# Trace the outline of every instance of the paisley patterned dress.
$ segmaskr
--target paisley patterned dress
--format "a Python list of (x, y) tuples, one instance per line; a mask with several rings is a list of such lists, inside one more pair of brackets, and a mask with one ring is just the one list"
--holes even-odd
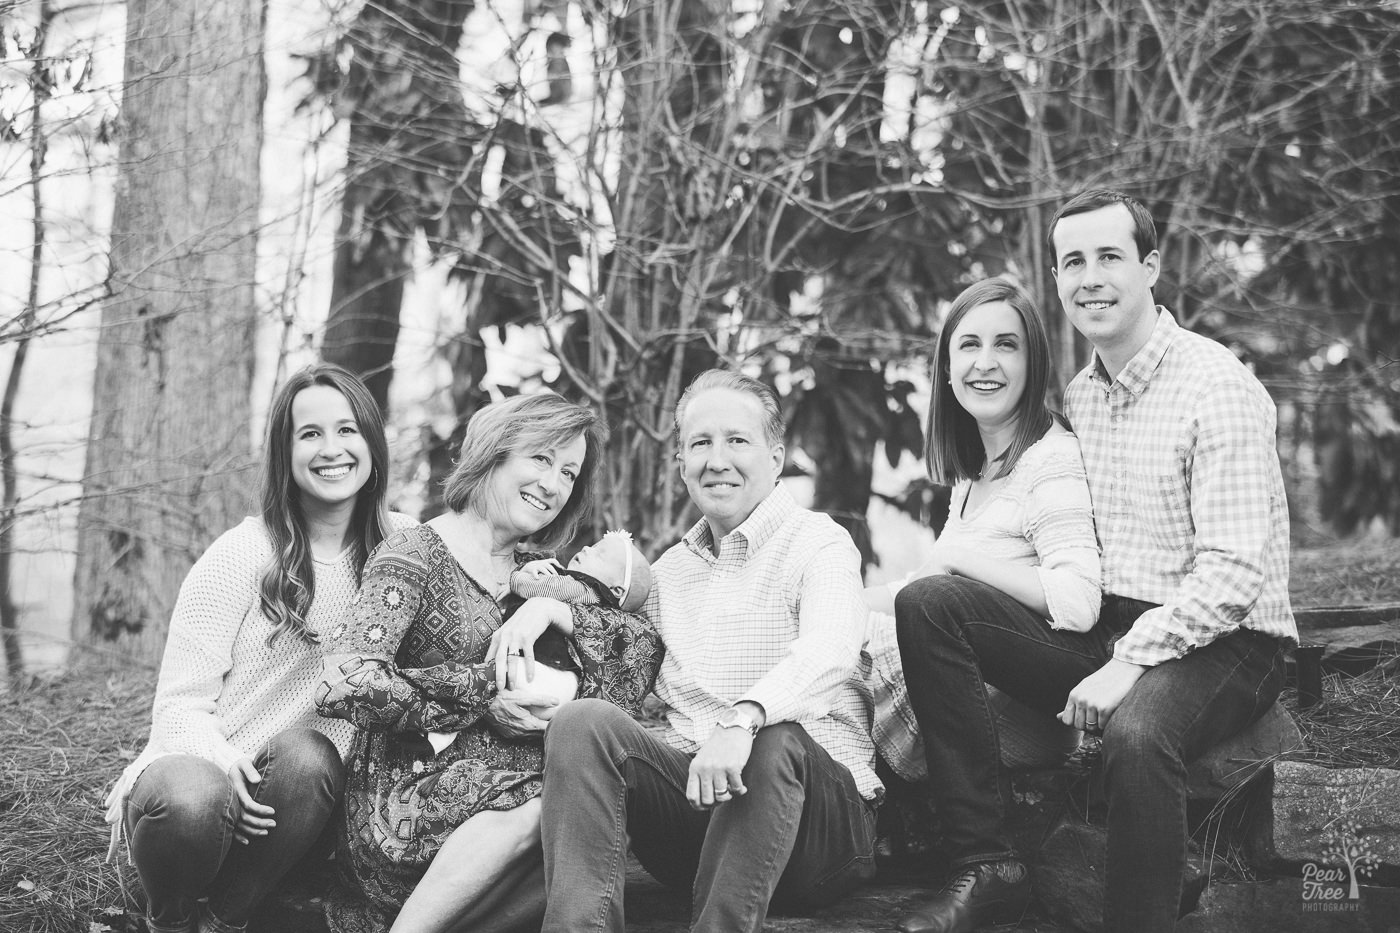
[[(322, 644), (327, 656), (346, 657), (318, 688), (317, 705), (321, 715), (347, 719), (361, 727), (350, 752), (339, 858), (341, 882), (326, 901), (327, 920), (333, 933), (379, 933), (387, 928), (447, 837), (472, 815), (485, 810), (510, 810), (540, 794), (543, 741), (538, 737), (506, 738), (493, 733), (483, 718), (496, 693), (494, 668), (482, 662), (492, 634), (503, 622), (498, 602), (462, 569), (436, 531), (425, 524), (392, 535), (371, 555), (351, 617), (332, 629)], [(634, 713), (654, 682), (662, 654), (660, 639), (644, 617), (598, 606), (574, 606), (574, 634), (568, 641), (580, 674), (579, 697), (603, 697)], [(450, 735), (450, 743), (435, 755), (429, 732)], [(541, 555), (519, 552), (516, 566)]]

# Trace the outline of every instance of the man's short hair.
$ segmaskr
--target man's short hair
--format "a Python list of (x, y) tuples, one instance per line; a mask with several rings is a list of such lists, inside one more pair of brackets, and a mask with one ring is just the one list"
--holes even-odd
[(712, 389), (727, 389), (751, 395), (760, 403), (763, 411), (763, 424), (765, 439), (770, 446), (776, 446), (784, 443), (786, 427), (776, 393), (764, 383), (732, 370), (710, 369), (698, 375), (684, 391), (677, 404), (674, 417), (674, 435), (678, 446), (681, 441), (681, 424), (686, 408), (694, 397), (704, 391)]
[(1141, 260), (1158, 248), (1156, 226), (1151, 214), (1140, 201), (1122, 192), (1104, 188), (1097, 188), (1085, 191), (1077, 195), (1060, 207), (1053, 216), (1048, 229), (1047, 238), (1053, 264), (1058, 262), (1053, 236), (1059, 221), (1066, 217), (1090, 212), (1120, 203), (1127, 208), (1132, 218), (1134, 227), (1134, 238)]

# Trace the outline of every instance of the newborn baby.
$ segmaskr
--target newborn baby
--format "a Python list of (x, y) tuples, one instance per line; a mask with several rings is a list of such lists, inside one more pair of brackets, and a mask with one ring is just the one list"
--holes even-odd
[[(564, 569), (554, 559), (530, 561), (510, 576), (510, 593), (505, 604), (506, 619), (529, 597), (549, 596), (574, 605), (603, 605), (635, 613), (644, 605), (652, 584), (649, 564), (626, 531), (609, 531), (598, 542), (580, 550)], [(579, 664), (566, 637), (551, 625), (534, 644), (534, 677), (528, 678), (524, 657), (509, 657), (508, 686), (512, 689), (527, 688), (557, 698), (561, 704), (577, 696), (579, 681)], [(551, 719), (557, 707), (525, 707), (539, 719)]]

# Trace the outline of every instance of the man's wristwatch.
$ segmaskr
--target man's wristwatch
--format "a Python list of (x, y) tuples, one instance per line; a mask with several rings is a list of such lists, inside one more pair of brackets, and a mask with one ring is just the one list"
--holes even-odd
[(752, 736), (756, 736), (759, 729), (759, 725), (756, 719), (748, 712), (732, 706), (723, 712), (716, 723), (721, 728), (741, 728), (745, 730)]

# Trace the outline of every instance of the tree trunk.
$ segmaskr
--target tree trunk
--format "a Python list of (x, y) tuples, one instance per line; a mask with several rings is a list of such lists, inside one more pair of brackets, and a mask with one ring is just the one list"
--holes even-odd
[(260, 188), (259, 169), (265, 77), (261, 58), (265, 8), (254, 0), (207, 4), (183, 0), (130, 0), (128, 11), (118, 184), (111, 239), (112, 298), (103, 305), (91, 427), (80, 517), (73, 628), (75, 637), (126, 641), (137, 655), (157, 659), (179, 585), (192, 563), (215, 537), (248, 511), (249, 417), (255, 319), (254, 281)]
[(352, 238), (355, 233), (354, 211), (349, 206), (368, 198), (352, 180), (347, 190), (334, 262), (331, 306), (322, 348), (323, 358), (361, 376), (382, 411), (388, 412), (388, 400), (404, 290), (409, 272), (405, 245), (381, 236), (373, 236), (367, 248), (359, 249)]
[(347, 38), (354, 53), (341, 95), (352, 106), (347, 175), (336, 248), (330, 309), (322, 356), (360, 375), (386, 413), (405, 285), (411, 273), (410, 258), (415, 235), (421, 230), (435, 256), (446, 243), (456, 243), (470, 226), (476, 198), (458, 180), (471, 161), (474, 126), (461, 95), (457, 52), (465, 19), (475, 7), (475, 0), (372, 0), (363, 6)]
[(14, 410), (20, 392), (27, 354), (37, 320), (41, 279), (46, 241), (46, 219), (42, 185), (45, 167), (49, 129), (44, 118), (52, 87), (47, 37), (56, 12), (50, 0), (40, 0), (36, 29), (28, 55), (31, 63), (28, 83), (31, 95), (30, 116), (30, 170), (29, 179), (32, 213), (32, 237), (27, 302), (19, 317), (15, 347), (0, 403), (0, 632), (7, 675), (16, 682), (23, 673), (24, 665), (19, 632), (20, 611), (13, 598), (12, 585), (19, 498)]

